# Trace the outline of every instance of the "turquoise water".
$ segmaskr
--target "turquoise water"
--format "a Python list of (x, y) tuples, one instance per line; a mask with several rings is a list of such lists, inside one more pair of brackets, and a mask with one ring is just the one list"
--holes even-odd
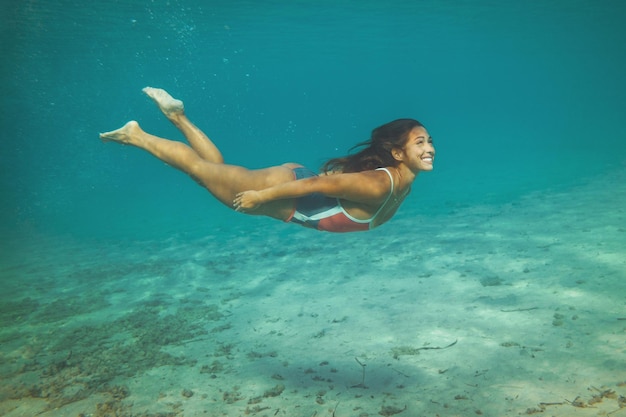
[[(413, 415), (461, 415), (481, 409), (488, 415), (515, 415), (540, 402), (551, 403), (586, 395), (585, 386), (545, 385), (555, 395), (533, 396), (517, 407), (509, 390), (463, 393), (490, 365), (482, 363), (445, 381), (432, 379), (424, 363), (411, 370), (386, 367), (380, 352), (413, 352), (424, 343), (443, 346), (463, 336), (442, 333), (441, 328), (453, 329), (452, 316), (481, 333), (472, 346), (491, 337), (529, 357), (549, 350), (556, 371), (544, 381), (576, 380), (557, 359), (568, 342), (580, 347), (574, 315), (597, 334), (597, 357), (584, 350), (572, 353), (589, 385), (606, 383), (619, 392), (625, 379), (623, 340), (615, 319), (624, 320), (624, 168), (626, 160), (626, 27), (626, 3), (619, 1), (289, 1), (126, 1), (76, 2), (8, 1), (1, 6), (1, 120), (3, 136), (0, 170), (3, 302), (0, 376), (10, 382), (0, 394), (0, 412), (9, 415), (105, 415), (96, 405), (112, 401), (121, 415), (167, 412), (189, 415), (261, 415), (331, 415), (336, 403), (318, 386), (296, 381), (312, 366), (327, 392), (341, 391), (354, 414), (340, 408), (336, 415), (393, 415), (389, 403)], [(315, 168), (369, 137), (371, 129), (399, 117), (420, 119), (434, 139), (438, 157), (434, 172), (421, 174), (397, 218), (372, 233), (336, 237), (228, 211), (188, 178), (137, 149), (101, 143), (97, 136), (136, 118), (147, 132), (174, 139), (183, 139), (140, 90), (147, 85), (163, 88), (184, 101), (188, 116), (218, 144), (228, 162), (256, 168), (294, 161)], [(508, 321), (464, 323), (465, 316), (486, 306), (529, 314), (547, 311), (545, 340), (532, 334), (543, 324), (536, 315), (520, 323), (531, 342), (506, 326)], [(404, 339), (408, 329), (396, 326), (416, 303), (433, 324), (419, 333), (443, 338)], [(539, 377), (532, 369), (513, 378), (517, 356), (502, 359), (512, 363), (490, 387), (529, 386)], [(397, 393), (400, 385), (419, 391), (420, 381), (452, 395), (414, 404)], [(306, 330), (317, 344), (343, 324), (343, 339), (324, 343), (338, 347), (322, 358), (311, 352), (312, 340), (296, 337), (293, 326)], [(145, 342), (140, 353), (119, 350), (114, 333)], [(350, 294), (363, 301), (350, 310), (335, 287), (351, 276)], [(175, 370), (158, 380), (177, 380), (176, 388), (159, 385), (152, 393), (147, 382), (165, 366)], [(362, 372), (354, 357), (368, 364), (368, 392), (353, 393)], [(288, 334), (290, 342), (278, 347), (254, 334)], [(87, 364), (107, 362), (86, 372), (76, 368), (71, 355)], [(88, 333), (108, 341), (94, 351)], [(283, 384), (290, 398), (264, 390)], [(452, 347), (440, 351), (451, 361), (461, 361)], [(255, 395), (252, 385), (268, 406), (253, 409)], [(141, 335), (133, 323), (158, 323)], [(419, 297), (430, 277), (441, 279), (426, 290), (428, 300)], [(202, 395), (180, 396), (180, 385)], [(210, 391), (211, 375), (224, 383)], [(335, 375), (355, 366), (345, 380)], [(161, 342), (165, 332), (179, 343)], [(207, 341), (201, 348), (187, 342), (199, 339)], [(162, 322), (168, 313), (182, 322)], [(462, 283), (475, 278), (476, 289)], [(268, 321), (251, 326), (258, 316)], [(358, 339), (364, 348), (350, 347)], [(455, 305), (448, 315), (442, 307)]]
[[(471, 202), (488, 198), (509, 199), (526, 191), (568, 184), (622, 165), (625, 153), (623, 117), (626, 93), (624, 40), (626, 35), (621, 23), (626, 8), (621, 2), (557, 1), (494, 5), (488, 2), (320, 2), (270, 2), (261, 7), (252, 2), (192, 3), (188, 2), (97, 2), (90, 6), (65, 2), (11, 2), (3, 6), (3, 123), (7, 145), (2, 153), (3, 226), (11, 231), (26, 227), (53, 233), (124, 236), (126, 228), (146, 221), (144, 232), (151, 235), (169, 225), (184, 232), (211, 225), (210, 217), (239, 221), (211, 202), (198, 187), (138, 151), (101, 145), (96, 133), (116, 128), (134, 117), (149, 131), (167, 137), (181, 138), (140, 93), (144, 85), (162, 86), (185, 101), (190, 117), (219, 144), (228, 161), (256, 168), (294, 160), (316, 168), (326, 159), (346, 152), (353, 144), (367, 138), (371, 129), (397, 117), (413, 117), (423, 122), (437, 142), (437, 173), (419, 178), (429, 202)], [(183, 206), (194, 215), (171, 218)], [(122, 210), (128, 215), (110, 219)]]

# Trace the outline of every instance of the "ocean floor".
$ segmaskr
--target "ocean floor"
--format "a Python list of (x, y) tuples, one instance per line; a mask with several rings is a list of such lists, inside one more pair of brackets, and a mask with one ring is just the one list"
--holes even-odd
[(452, 206), (439, 216), (404, 213), (381, 228), (366, 234), (331, 235), (257, 218), (253, 228), (234, 224), (202, 239), (171, 238), (163, 241), (87, 242), (58, 237), (15, 243), (23, 255), (2, 260), (3, 291), (0, 297), (0, 416), (328, 416), (341, 417), (388, 416), (626, 416), (626, 171), (622, 170), (565, 191), (534, 193), (504, 205)]

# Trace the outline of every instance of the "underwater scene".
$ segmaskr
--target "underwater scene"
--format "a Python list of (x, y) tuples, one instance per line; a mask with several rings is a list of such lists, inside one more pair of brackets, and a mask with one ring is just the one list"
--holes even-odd
[[(199, 416), (315, 417), (626, 416), (626, 25), (626, 3), (615, 0), (488, 1), (484, 0), (347, 1), (271, 0), (265, 2), (176, 0), (78, 1), (10, 0), (0, 6), (1, 89), (0, 216), (0, 416), (150, 417)], [(185, 115), (215, 143), (226, 163), (256, 169), (296, 162), (317, 172), (326, 161), (346, 155), (377, 127), (399, 118), (415, 118), (427, 128), (436, 151), (432, 172), (420, 172), (395, 216), (374, 230), (334, 234), (263, 216), (252, 216), (230, 210), (189, 176), (137, 147), (105, 142), (98, 137), (135, 119), (149, 134), (185, 143), (185, 137), (141, 90), (147, 86), (162, 88), (184, 103)]]

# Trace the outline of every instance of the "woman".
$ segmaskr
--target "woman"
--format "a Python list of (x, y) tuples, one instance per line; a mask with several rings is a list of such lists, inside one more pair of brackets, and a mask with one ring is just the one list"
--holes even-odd
[(356, 154), (330, 160), (322, 168), (323, 175), (318, 175), (298, 164), (291, 163), (259, 170), (251, 170), (238, 166), (225, 164), (221, 153), (209, 138), (186, 118), (182, 101), (173, 98), (164, 90), (147, 87), (142, 90), (157, 104), (163, 114), (183, 133), (191, 146), (154, 136), (143, 131), (135, 120), (116, 130), (99, 135), (102, 140), (136, 146), (149, 152), (159, 159), (189, 175), (206, 188), (223, 204), (240, 212), (267, 216), (321, 230), (336, 232), (347, 232), (369, 230), (382, 224), (392, 217), (409, 192), (411, 185), (420, 171), (432, 171), (435, 151), (429, 134), (418, 121), (410, 119), (399, 119), (373, 130), (370, 140), (355, 146), (364, 148)]

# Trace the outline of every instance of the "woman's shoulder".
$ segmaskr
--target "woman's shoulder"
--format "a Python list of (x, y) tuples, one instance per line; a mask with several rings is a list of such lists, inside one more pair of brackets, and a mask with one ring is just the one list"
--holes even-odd
[(383, 168), (378, 168), (365, 170), (361, 171), (346, 173), (340, 173), (344, 174), (357, 176), (361, 176), (373, 180), (379, 179), (384, 181), (382, 182), (388, 182), (390, 177), (393, 178), (392, 170), (388, 167), (381, 167)]
[(378, 198), (383, 198), (387, 197), (394, 186), (394, 177), (390, 170), (386, 168), (378, 168), (375, 169), (360, 171), (354, 174), (359, 176), (359, 182), (370, 190), (373, 194), (377, 194)]

